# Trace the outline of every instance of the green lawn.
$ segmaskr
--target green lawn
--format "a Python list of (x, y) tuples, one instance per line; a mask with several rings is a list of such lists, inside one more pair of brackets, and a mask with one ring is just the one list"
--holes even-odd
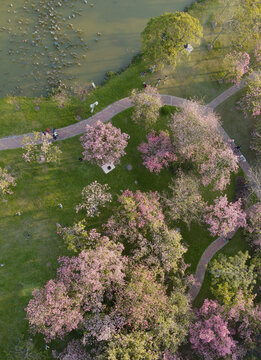
[[(80, 201), (80, 196), (82, 188), (94, 180), (104, 183), (108, 183), (114, 196), (114, 205), (116, 201), (116, 196), (122, 190), (126, 189), (146, 191), (151, 190), (161, 192), (166, 189), (171, 177), (176, 175), (174, 170), (164, 170), (158, 175), (152, 174), (143, 166), (137, 147), (145, 138), (146, 133), (130, 120), (131, 108), (115, 116), (112, 123), (130, 135), (126, 156), (122, 158), (121, 164), (106, 176), (99, 167), (77, 160), (81, 156), (82, 148), (78, 137), (62, 141), (57, 143), (63, 151), (62, 160), (59, 165), (35, 164), (27, 164), (21, 158), (22, 150), (16, 150), (2, 151), (0, 165), (9, 168), (11, 173), (17, 177), (17, 186), (14, 190), (14, 194), (8, 197), (8, 202), (2, 204), (0, 210), (0, 242), (2, 250), (0, 258), (0, 263), (6, 264), (1, 268), (0, 307), (0, 347), (1, 351), (11, 346), (22, 333), (26, 333), (27, 326), (24, 309), (30, 298), (33, 288), (41, 286), (49, 279), (54, 277), (57, 266), (57, 257), (69, 253), (56, 235), (56, 222), (66, 226), (70, 225), (84, 217), (84, 213), (75, 214), (74, 208)], [(203, 226), (192, 224), (190, 231), (182, 224), (174, 224), (175, 228), (180, 226), (185, 244), (189, 247), (185, 257), (186, 261), (191, 264), (191, 271), (195, 271), (198, 262), (204, 250), (213, 240)], [(90, 227), (99, 227), (111, 213), (110, 207), (99, 218), (87, 222)], [(161, 115), (156, 129), (164, 128), (168, 120), (168, 115)], [(205, 199), (210, 201), (218, 194), (205, 189), (204, 193)], [(227, 191), (229, 197), (232, 201), (234, 194), (233, 180)], [(134, 170), (126, 171), (126, 164), (132, 164)], [(58, 207), (59, 203), (63, 203), (63, 210)], [(21, 216), (14, 215), (20, 210)]]
[(256, 161), (256, 153), (250, 149), (252, 138), (251, 134), (253, 130), (254, 126), (254, 120), (250, 117), (246, 118), (242, 112), (238, 107), (238, 102), (243, 95), (244, 90), (242, 90), (237, 93), (228, 99), (223, 103), (217, 107), (216, 112), (221, 116), (222, 122), (223, 127), (231, 138), (235, 139), (235, 143), (242, 146), (241, 150), (244, 155), (249, 162), (252, 163)]
[[(158, 175), (152, 174), (144, 168), (137, 147), (145, 138), (145, 132), (130, 121), (130, 109), (119, 114), (113, 119), (113, 123), (131, 136), (126, 154), (117, 168), (106, 176), (99, 167), (78, 160), (82, 151), (78, 136), (58, 143), (63, 152), (61, 164), (55, 165), (26, 164), (21, 158), (22, 150), (1, 151), (0, 166), (8, 168), (17, 179), (17, 186), (14, 190), (14, 194), (8, 197), (8, 202), (3, 202), (0, 208), (0, 242), (1, 246), (0, 263), (5, 265), (0, 268), (1, 273), (0, 282), (0, 359), (4, 358), (4, 350), (12, 346), (21, 334), (27, 334), (27, 324), (24, 309), (30, 298), (33, 288), (41, 286), (48, 280), (55, 276), (57, 265), (57, 257), (69, 253), (56, 234), (56, 222), (68, 226), (82, 218), (84, 214), (76, 214), (74, 208), (79, 202), (82, 188), (95, 180), (109, 184), (114, 197), (113, 206), (120, 191), (126, 189), (146, 191), (151, 190), (160, 192), (166, 189), (171, 177), (175, 176), (175, 170), (164, 170)], [(218, 83), (221, 59), (227, 51), (228, 37), (224, 34), (215, 50), (208, 52), (207, 44), (217, 32), (210, 25), (214, 12), (219, 10), (217, 0), (210, 0), (196, 5), (192, 8), (192, 14), (199, 16), (204, 26), (204, 38), (200, 47), (195, 49), (189, 58), (185, 57), (180, 61), (175, 71), (168, 69), (163, 72), (148, 74), (144, 78), (139, 75), (148, 68), (139, 57), (122, 73), (112, 78), (102, 86), (90, 92), (85, 102), (73, 99), (61, 109), (53, 99), (11, 98), (0, 99), (0, 137), (24, 133), (34, 130), (42, 131), (47, 128), (66, 126), (77, 121), (76, 116), (83, 118), (90, 116), (90, 103), (99, 100), (96, 112), (113, 102), (128, 95), (133, 88), (141, 88), (143, 81), (154, 85), (158, 78), (168, 75), (165, 86), (161, 81), (159, 88), (159, 92), (188, 98), (192, 97), (203, 98), (207, 103), (231, 85)], [(218, 108), (225, 129), (242, 147), (242, 151), (251, 162), (255, 157), (249, 149), (250, 135), (252, 124), (244, 119), (241, 113), (235, 108), (240, 94), (236, 94)], [(182, 223), (172, 224), (180, 228), (185, 244), (189, 247), (184, 259), (191, 264), (191, 272), (195, 271), (198, 262), (205, 249), (213, 240), (203, 226), (192, 224), (190, 230)], [(239, 231), (232, 240), (221, 251), (229, 255), (235, 254), (239, 250), (245, 250), (247, 246)], [(208, 272), (201, 291), (195, 302), (196, 307), (203, 302), (204, 297), (210, 296)], [(90, 227), (99, 227), (111, 213), (111, 207), (103, 212), (100, 218), (87, 222)], [(231, 201), (235, 197), (234, 176), (226, 193)], [(204, 196), (209, 202), (218, 195), (205, 189)], [(167, 120), (167, 116), (162, 115), (156, 129), (164, 128)], [(132, 164), (134, 170), (126, 171), (126, 164)], [(59, 203), (63, 203), (63, 210), (58, 207)], [(21, 216), (14, 215), (20, 210)], [(39, 341), (39, 346), (43, 346), (43, 342)]]

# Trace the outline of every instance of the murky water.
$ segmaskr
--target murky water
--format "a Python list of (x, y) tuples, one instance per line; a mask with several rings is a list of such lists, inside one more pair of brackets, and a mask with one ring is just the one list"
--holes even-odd
[(37, 96), (45, 93), (47, 89), (61, 81), (72, 86), (77, 83), (84, 84), (91, 81), (98, 83), (103, 79), (106, 71), (114, 71), (128, 64), (131, 59), (140, 49), (140, 34), (149, 18), (168, 11), (183, 10), (185, 6), (190, 4), (193, 0), (52, 0), (0, 0), (0, 57), (1, 61), (0, 74), (0, 97), (7, 94), (14, 95)]

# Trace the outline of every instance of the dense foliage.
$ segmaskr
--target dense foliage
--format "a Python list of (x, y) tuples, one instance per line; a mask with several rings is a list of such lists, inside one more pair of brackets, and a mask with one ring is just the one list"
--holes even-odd
[(203, 212), (206, 205), (200, 193), (199, 188), (200, 182), (195, 175), (190, 174), (186, 174), (180, 171), (177, 177), (172, 179), (172, 181), (169, 185), (170, 192), (165, 194), (162, 199), (163, 203), (166, 208), (167, 213), (171, 220), (183, 220), (189, 227), (192, 221), (201, 221)]
[(162, 105), (161, 99), (157, 89), (152, 87), (148, 85), (144, 90), (140, 91), (136, 90), (137, 89), (132, 90), (131, 96), (131, 100), (134, 106), (132, 114), (132, 120), (136, 123), (146, 128), (150, 128), (157, 120), (159, 115), (159, 111)]
[(159, 173), (163, 167), (168, 167), (170, 163), (176, 161), (177, 157), (174, 152), (174, 149), (169, 136), (166, 132), (162, 131), (157, 136), (155, 131), (151, 131), (147, 136), (147, 143), (141, 143), (137, 149), (142, 153), (143, 165), (151, 172)]
[(209, 229), (212, 236), (219, 236), (226, 237), (235, 230), (239, 227), (246, 227), (246, 214), (242, 211), (241, 206), (241, 199), (233, 203), (231, 202), (229, 203), (226, 195), (215, 199), (214, 201), (215, 205), (211, 205), (206, 208), (206, 212), (204, 216), (204, 220), (210, 227)]
[(107, 163), (112, 163), (116, 164), (120, 162), (120, 159), (125, 153), (124, 149), (126, 148), (129, 135), (121, 132), (121, 130), (108, 123), (105, 124), (99, 121), (93, 126), (87, 125), (86, 129), (86, 133), (81, 137), (82, 145), (84, 149), (83, 153), (84, 159), (89, 161), (94, 164), (101, 166), (105, 165)]
[(106, 203), (112, 201), (112, 196), (109, 192), (110, 188), (109, 188), (108, 184), (101, 184), (96, 181), (94, 181), (89, 185), (85, 187), (82, 191), (82, 203), (76, 206), (76, 211), (77, 213), (84, 208), (86, 212), (86, 216), (89, 217), (99, 216), (100, 212), (99, 213), (99, 208), (105, 206)]
[(210, 268), (212, 289), (211, 289), (216, 298), (223, 304), (231, 305), (236, 302), (237, 296), (240, 291), (242, 295), (246, 300), (253, 298), (252, 291), (257, 277), (254, 264), (247, 265), (250, 258), (248, 252), (242, 253), (241, 251), (233, 257), (225, 257), (224, 255), (220, 255), (217, 260), (213, 260), (213, 262)]
[(54, 145), (52, 136), (48, 133), (44, 133), (34, 132), (33, 137), (25, 136), (23, 140), (23, 149), (26, 151), (23, 153), (23, 157), (26, 162), (36, 162), (40, 163), (47, 162), (47, 163), (54, 162), (58, 162), (61, 158), (62, 153), (58, 146)]
[(174, 145), (177, 153), (182, 159), (191, 161), (195, 164), (198, 171), (201, 176), (203, 185), (213, 185), (214, 189), (223, 191), (230, 182), (230, 176), (232, 172), (236, 172), (238, 168), (238, 161), (237, 157), (233, 152), (231, 148), (222, 138), (219, 131), (220, 123), (218, 116), (212, 110), (208, 110), (199, 103), (190, 101), (182, 111), (174, 114), (170, 127)]
[(7, 194), (12, 194), (13, 192), (10, 188), (16, 186), (15, 179), (15, 178), (8, 173), (7, 169), (2, 169), (0, 166), (0, 196), (3, 196)]
[(150, 19), (147, 25), (141, 35), (143, 57), (152, 64), (156, 64), (159, 68), (168, 65), (175, 67), (178, 55), (186, 52), (185, 51), (184, 45), (191, 43), (199, 43), (199, 40), (202, 35), (202, 27), (199, 20), (184, 12), (176, 12), (172, 13), (166, 13), (157, 17)]

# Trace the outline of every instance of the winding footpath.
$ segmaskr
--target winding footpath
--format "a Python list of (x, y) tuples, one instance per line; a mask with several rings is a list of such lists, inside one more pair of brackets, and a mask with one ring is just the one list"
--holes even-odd
[[(86, 125), (94, 125), (99, 120), (102, 122), (106, 122), (119, 113), (133, 106), (129, 98), (126, 97), (110, 105), (89, 118), (63, 128), (58, 129), (57, 131), (59, 135), (59, 140), (70, 138), (85, 132)], [(192, 302), (198, 294), (203, 283), (207, 266), (209, 262), (216, 253), (226, 245), (227, 241), (220, 237), (210, 244), (201, 257), (196, 269), (195, 280), (195, 284), (189, 289), (189, 295)], [(238, 85), (234, 85), (225, 91), (205, 106), (206, 110), (214, 110), (219, 105), (227, 99), (245, 86), (245, 79)], [(33, 137), (33, 133), (6, 137), (0, 139), (0, 150), (14, 149), (22, 147), (22, 141), (25, 136)], [(191, 101), (179, 97), (168, 95), (161, 95), (162, 104), (180, 107), (184, 107)], [(244, 172), (247, 179), (249, 179), (249, 175), (250, 167), (248, 163), (245, 159), (239, 160), (240, 166)], [(229, 136), (221, 126), (220, 126), (219, 130), (225, 142), (231, 144)], [(227, 236), (231, 239), (236, 231)]]

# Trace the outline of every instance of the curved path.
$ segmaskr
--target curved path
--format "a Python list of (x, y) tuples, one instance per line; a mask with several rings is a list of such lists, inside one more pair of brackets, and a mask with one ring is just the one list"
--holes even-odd
[[(129, 98), (126, 97), (110, 105), (101, 111), (89, 118), (63, 128), (58, 129), (59, 139), (60, 140), (66, 139), (80, 134), (85, 132), (86, 125), (94, 125), (99, 120), (103, 122), (107, 122), (114, 116), (124, 110), (133, 106)], [(227, 242), (223, 238), (219, 238), (212, 242), (202, 255), (197, 267), (195, 277), (195, 284), (190, 288), (189, 293), (192, 302), (195, 299), (199, 292), (203, 282), (207, 265), (216, 252), (225, 246)], [(239, 85), (235, 85), (229, 88), (205, 106), (206, 110), (212, 110), (245, 86), (245, 79)], [(33, 137), (33, 132), (28, 134), (6, 137), (0, 139), (0, 150), (21, 148), (24, 136), (28, 136)], [(179, 97), (168, 95), (161, 95), (162, 104), (180, 107), (184, 107), (191, 101)], [(246, 160), (244, 158), (239, 161), (239, 163), (247, 178), (248, 178), (250, 167)], [(231, 145), (230, 139), (224, 129), (220, 126), (219, 130), (225, 142), (229, 143)], [(233, 237), (234, 233), (229, 234), (229, 238)]]
[[(105, 122), (109, 121), (112, 117), (116, 115), (122, 111), (127, 109), (133, 106), (129, 98), (127, 97), (115, 102), (94, 115), (89, 118), (63, 128), (58, 129), (57, 131), (59, 135), (59, 140), (66, 139), (80, 134), (84, 132), (87, 124), (91, 125), (95, 124), (99, 120)], [(34, 133), (29, 133), (27, 134), (19, 135), (0, 138), (0, 150), (13, 149), (22, 147), (22, 141), (24, 136), (28, 136), (32, 137)], [(244, 79), (240, 84), (231, 87), (209, 103), (205, 108), (213, 109), (242, 88), (246, 84)], [(184, 107), (191, 101), (179, 97), (168, 95), (160, 95), (163, 104), (168, 105), (180, 107)]]

